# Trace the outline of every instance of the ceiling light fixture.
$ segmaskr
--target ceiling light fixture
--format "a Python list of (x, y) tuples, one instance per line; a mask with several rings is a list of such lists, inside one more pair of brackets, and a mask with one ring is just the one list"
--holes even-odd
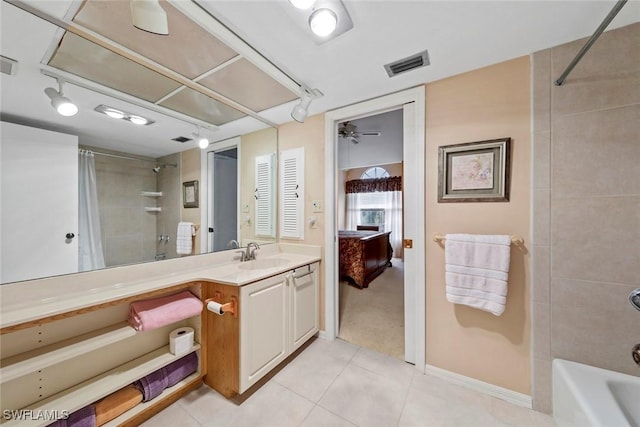
[(316, 0), (289, 0), (290, 3), (295, 7), (302, 10), (306, 10), (311, 8), (314, 4)]
[(316, 9), (310, 16), (309, 21), (309, 25), (313, 33), (320, 37), (327, 37), (335, 31), (338, 21), (336, 13), (333, 10), (326, 8)]
[(112, 118), (125, 120), (137, 125), (151, 125), (155, 121), (136, 114), (133, 114), (120, 109), (101, 104), (97, 106), (94, 110), (98, 112), (102, 113)]
[(319, 97), (323, 96), (322, 92), (317, 89), (308, 89), (302, 86), (300, 90), (301, 91), (300, 102), (294, 106), (291, 113), (291, 117), (295, 120), (300, 123), (304, 122), (308, 114), (308, 109), (312, 100)]
[(59, 90), (49, 87), (44, 90), (45, 94), (51, 99), (51, 104), (54, 108), (60, 115), (67, 116), (72, 116), (78, 113), (78, 107), (68, 98), (64, 96), (63, 89), (63, 84), (64, 82), (60, 79), (56, 79), (58, 83)]
[(130, 0), (130, 6), (133, 25), (137, 28), (152, 33), (160, 35), (169, 35), (167, 14), (159, 4), (159, 0)]
[(304, 22), (311, 30), (312, 37), (316, 44), (322, 44), (339, 36), (353, 28), (353, 22), (345, 6), (341, 0), (289, 0), (289, 3), (295, 7), (295, 11), (291, 8), (287, 8), (288, 12), (297, 20)]
[(195, 126), (197, 127), (197, 132), (192, 134), (197, 142), (200, 149), (205, 149), (209, 146), (210, 142), (209, 139), (204, 136), (201, 135), (200, 128), (199, 126)]

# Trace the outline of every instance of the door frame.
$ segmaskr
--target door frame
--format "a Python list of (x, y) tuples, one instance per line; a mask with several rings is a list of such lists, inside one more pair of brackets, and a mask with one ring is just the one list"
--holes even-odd
[(237, 230), (238, 242), (241, 236), (241, 190), (242, 186), (241, 177), (241, 137), (238, 136), (214, 143), (205, 149), (201, 150), (201, 181), (200, 186), (201, 208), (200, 217), (201, 215), (202, 232), (200, 235), (200, 243), (201, 253), (207, 253), (212, 251), (209, 248), (209, 235), (208, 228), (213, 226), (213, 221), (210, 221), (212, 215), (209, 211), (210, 205), (210, 200), (213, 200), (213, 189), (209, 184), (213, 178), (213, 168), (210, 167), (209, 160), (209, 154), (220, 151), (224, 151), (235, 147), (237, 150), (237, 187), (236, 191), (237, 199)]
[[(326, 216), (324, 257), (325, 319), (324, 337), (331, 340), (337, 338), (338, 328), (338, 300), (339, 294), (337, 228), (337, 208), (336, 203), (338, 179), (337, 132), (339, 122), (365, 117), (400, 108), (409, 103), (414, 103), (413, 116), (403, 123), (413, 123), (413, 143), (404, 142), (403, 159), (411, 159), (411, 164), (404, 164), (411, 172), (412, 181), (415, 185), (415, 197), (405, 197), (404, 239), (413, 239), (413, 249), (405, 249), (405, 267), (407, 258), (415, 264), (413, 277), (408, 277), (405, 270), (405, 280), (415, 284), (412, 295), (415, 324), (412, 330), (414, 335), (414, 355), (405, 355), (406, 359), (413, 360), (418, 371), (424, 372), (426, 361), (426, 295), (425, 242), (426, 236), (425, 225), (425, 121), (425, 86), (416, 87), (334, 110), (325, 113), (325, 202)], [(407, 206), (407, 200), (412, 198), (413, 208)], [(403, 133), (406, 139), (408, 130), (404, 128)]]

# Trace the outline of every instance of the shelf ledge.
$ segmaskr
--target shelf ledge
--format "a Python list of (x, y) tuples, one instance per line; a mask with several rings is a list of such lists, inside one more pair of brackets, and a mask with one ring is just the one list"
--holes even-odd
[(134, 336), (137, 331), (126, 322), (122, 322), (87, 333), (7, 358), (2, 360), (2, 365), (0, 369), (0, 383), (5, 383), (36, 371), (59, 363), (125, 339)]
[[(108, 395), (131, 383), (180, 358), (185, 355), (176, 356), (171, 354), (168, 345), (156, 350), (85, 381), (48, 398), (37, 402), (24, 408), (23, 411), (32, 411), (32, 413), (61, 413), (65, 411), (71, 413)], [(26, 427), (43, 427), (53, 422), (52, 420), (35, 419), (31, 420), (19, 420), (15, 419), (2, 424), (3, 427), (11, 427), (15, 426)], [(192, 352), (200, 349), (200, 345), (196, 344), (191, 350)]]

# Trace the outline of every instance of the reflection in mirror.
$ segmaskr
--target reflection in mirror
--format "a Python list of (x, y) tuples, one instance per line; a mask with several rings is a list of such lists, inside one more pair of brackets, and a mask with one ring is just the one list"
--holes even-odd
[[(119, 92), (92, 81), (46, 65), (65, 33), (53, 24), (2, 1), (1, 56), (18, 61), (13, 73), (0, 75), (2, 125), (0, 142), (1, 184), (0, 284), (12, 282), (177, 257), (177, 231), (179, 222), (190, 222), (198, 227), (192, 242), (192, 254), (229, 249), (229, 241), (266, 243), (275, 242), (275, 227), (260, 228), (275, 221), (275, 192), (269, 193), (269, 181), (257, 200), (253, 191), (262, 183), (255, 170), (265, 157), (271, 157), (270, 168), (276, 168), (277, 130), (250, 116), (229, 123), (227, 127), (184, 112), (176, 112), (166, 96), (150, 101)], [(223, 171), (214, 182), (204, 157), (235, 135), (239, 135), (235, 155), (227, 150), (224, 161), (235, 161), (236, 172)], [(55, 79), (48, 75), (65, 76), (64, 94), (80, 108), (74, 117), (63, 117), (57, 114), (44, 92), (45, 87), (58, 87)], [(200, 202), (197, 208), (184, 207), (182, 183), (189, 181), (200, 182)], [(237, 219), (227, 232), (218, 234), (216, 244), (207, 242), (216, 236), (214, 220), (233, 216)], [(128, 113), (122, 121), (93, 110), (101, 104)], [(199, 130), (215, 141), (207, 150), (199, 150), (194, 135)], [(155, 122), (147, 126), (136, 125), (130, 116), (145, 117)], [(208, 189), (215, 181), (220, 186), (219, 197), (209, 197)], [(93, 43), (76, 35), (68, 37), (87, 47)], [(175, 93), (190, 92), (189, 87)]]

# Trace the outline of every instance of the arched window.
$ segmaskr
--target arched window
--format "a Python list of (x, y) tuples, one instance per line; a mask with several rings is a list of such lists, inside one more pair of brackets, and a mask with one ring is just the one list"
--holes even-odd
[(368, 169), (361, 175), (361, 179), (381, 178), (385, 178), (390, 177), (390, 174), (384, 168), (380, 167), (373, 167)]

